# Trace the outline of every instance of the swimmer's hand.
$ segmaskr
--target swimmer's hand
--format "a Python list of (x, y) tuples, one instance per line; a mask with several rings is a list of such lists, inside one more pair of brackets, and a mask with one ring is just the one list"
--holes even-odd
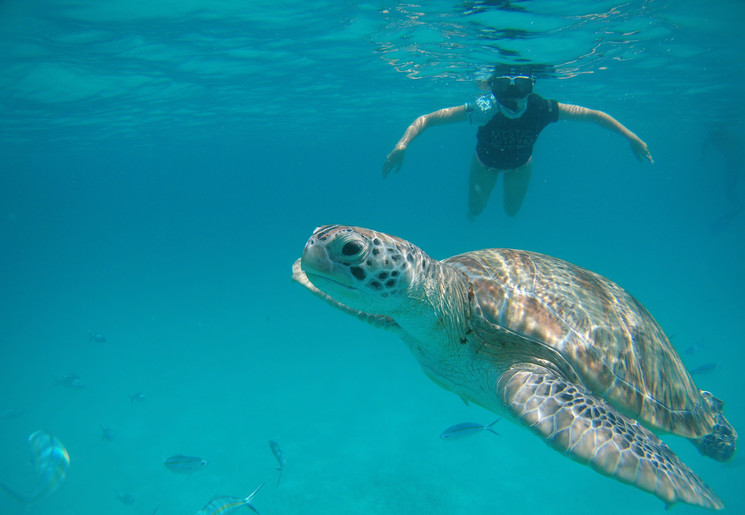
[(645, 159), (649, 161), (651, 165), (655, 163), (653, 159), (646, 143), (637, 137), (630, 140), (632, 151), (636, 157), (640, 162), (644, 162)]
[(395, 170), (396, 174), (399, 171), (403, 163), (404, 155), (406, 148), (406, 146), (398, 144), (391, 153), (389, 153), (384, 163), (382, 169), (382, 173), (384, 179), (391, 170)]

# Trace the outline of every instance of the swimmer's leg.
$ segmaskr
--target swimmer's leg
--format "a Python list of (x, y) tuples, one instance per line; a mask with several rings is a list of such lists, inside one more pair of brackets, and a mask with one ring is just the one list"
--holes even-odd
[(469, 185), (468, 217), (471, 221), (482, 212), (486, 205), (497, 179), (498, 174), (497, 170), (488, 168), (482, 164), (475, 154), (470, 168)]
[(526, 195), (532, 173), (532, 157), (525, 164), (520, 167), (513, 170), (509, 171), (504, 174), (504, 209), (508, 216), (512, 217), (516, 215), (519, 210)]

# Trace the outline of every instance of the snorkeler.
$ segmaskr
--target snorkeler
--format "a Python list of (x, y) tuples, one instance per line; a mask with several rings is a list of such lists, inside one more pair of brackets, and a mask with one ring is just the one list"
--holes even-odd
[(605, 112), (545, 99), (532, 92), (535, 81), (533, 74), (516, 72), (513, 68), (506, 72), (498, 65), (496, 71), (488, 81), (492, 93), (480, 97), (473, 103), (442, 109), (419, 117), (410, 125), (383, 164), (382, 173), (384, 178), (392, 169), (398, 172), (403, 162), (404, 154), (409, 143), (428, 127), (466, 121), (479, 126), (476, 150), (470, 169), (468, 218), (473, 219), (482, 212), (500, 173), (504, 175), (504, 208), (508, 216), (516, 216), (525, 197), (532, 172), (532, 149), (539, 134), (548, 124), (561, 120), (590, 121), (624, 136), (629, 140), (633, 152), (640, 161), (647, 160), (654, 163), (646, 143)]

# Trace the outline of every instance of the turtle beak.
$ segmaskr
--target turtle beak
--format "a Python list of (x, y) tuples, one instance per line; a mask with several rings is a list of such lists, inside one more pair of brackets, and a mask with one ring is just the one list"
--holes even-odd
[(320, 289), (324, 291), (329, 287), (342, 287), (346, 289), (354, 289), (355, 279), (348, 266), (338, 263), (333, 253), (333, 245), (336, 241), (332, 231), (336, 226), (326, 226), (316, 231), (306, 244), (300, 262), (300, 267), (310, 282)]
[(306, 245), (302, 254), (301, 263), (302, 270), (308, 273), (325, 276), (330, 274), (332, 270), (332, 262), (328, 255), (325, 246), (314, 244), (311, 239)]

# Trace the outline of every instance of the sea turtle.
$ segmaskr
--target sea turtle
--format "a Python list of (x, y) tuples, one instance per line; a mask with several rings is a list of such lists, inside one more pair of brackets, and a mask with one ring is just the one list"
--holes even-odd
[(395, 331), (405, 341), (427, 375), (440, 386), (487, 409), (525, 425), (555, 449), (601, 473), (654, 494), (670, 506), (679, 501), (712, 509), (724, 508), (721, 499), (652, 431), (673, 433), (690, 439), (701, 453), (723, 462), (735, 453), (736, 433), (722, 414), (723, 401), (697, 388), (661, 327), (634, 297), (606, 278), (556, 258), (521, 250), (491, 249), (470, 252), (439, 261), (403, 239), (359, 227), (333, 225), (317, 228), (293, 267), (293, 279), (338, 308), (376, 326)]

